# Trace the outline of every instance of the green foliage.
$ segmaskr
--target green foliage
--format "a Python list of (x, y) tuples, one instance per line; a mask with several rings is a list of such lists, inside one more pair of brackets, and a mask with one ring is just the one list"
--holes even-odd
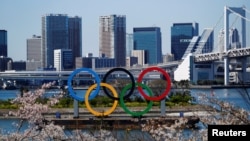
[(173, 85), (175, 89), (176, 87), (178, 91), (173, 93), (173, 92), (169, 94), (167, 100), (166, 105), (171, 107), (175, 106), (179, 106), (182, 105), (180, 106), (190, 105), (192, 100), (192, 97), (189, 90), (190, 86), (189, 87), (190, 83), (189, 80), (183, 80), (179, 81), (173, 81)]
[(59, 102), (59, 104), (64, 106), (65, 107), (70, 107), (70, 105), (73, 105), (73, 99), (68, 97), (64, 97), (66, 98), (62, 98)]
[(166, 106), (170, 107), (174, 107), (176, 104), (172, 102), (168, 101), (166, 102)]
[(160, 106), (160, 102), (156, 101), (157, 102), (153, 102), (153, 106)]
[(107, 107), (111, 105), (109, 104), (113, 103), (113, 100), (111, 98), (104, 96), (100, 96), (95, 98), (91, 100), (90, 99), (90, 103), (92, 106), (99, 107)]
[(52, 107), (57, 108), (68, 108), (73, 107), (73, 102), (74, 100), (72, 98), (68, 97), (64, 97), (60, 99), (58, 103), (54, 106)]
[(180, 92), (172, 93), (170, 94), (168, 99), (167, 100), (166, 105), (171, 106), (176, 105), (180, 105), (184, 106), (186, 105), (190, 105), (190, 100), (191, 102), (192, 98), (189, 92), (187, 91), (182, 91), (184, 92)]
[(147, 106), (147, 104), (145, 101), (144, 103), (140, 102), (127, 102), (124, 104), (128, 107), (140, 107), (145, 106), (143, 107)]
[(0, 100), (0, 109), (17, 109), (18, 107), (18, 105), (14, 104), (11, 103), (11, 100)]

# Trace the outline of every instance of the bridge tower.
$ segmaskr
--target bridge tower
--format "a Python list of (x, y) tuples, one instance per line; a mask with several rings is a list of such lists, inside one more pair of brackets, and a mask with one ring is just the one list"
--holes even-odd
[[(224, 38), (224, 52), (227, 52), (229, 48), (229, 15), (232, 13), (236, 14), (241, 16), (241, 29), (242, 29), (241, 36), (241, 41), (242, 47), (246, 47), (246, 23), (245, 19), (243, 19), (246, 18), (245, 10), (245, 6), (237, 8), (238, 7), (229, 7), (225, 6), (224, 9), (224, 33), (225, 31)], [(229, 60), (227, 56), (225, 56), (224, 59), (224, 85), (228, 85), (229, 81)], [(246, 73), (246, 59), (242, 59), (242, 78), (246, 78), (244, 76)]]

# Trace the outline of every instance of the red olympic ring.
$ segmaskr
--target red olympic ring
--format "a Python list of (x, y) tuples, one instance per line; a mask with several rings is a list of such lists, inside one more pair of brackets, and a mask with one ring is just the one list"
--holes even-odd
[(159, 96), (157, 96), (151, 97), (146, 94), (145, 93), (142, 88), (143, 87), (139, 86), (137, 88), (142, 96), (147, 100), (154, 101), (159, 101), (165, 98), (168, 94), (171, 88), (171, 80), (167, 72), (164, 70), (158, 67), (149, 67), (151, 68), (147, 68), (140, 73), (137, 81), (139, 83), (141, 83), (143, 78), (145, 74), (151, 71), (157, 70), (158, 71), (162, 73), (166, 79), (167, 83), (166, 86), (166, 90)]

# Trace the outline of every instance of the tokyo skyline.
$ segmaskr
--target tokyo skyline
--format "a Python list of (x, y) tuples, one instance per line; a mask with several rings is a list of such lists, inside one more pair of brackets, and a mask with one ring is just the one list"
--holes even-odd
[[(170, 29), (173, 23), (178, 23), (195, 22), (199, 23), (199, 33), (200, 35), (205, 28), (210, 28), (216, 26), (215, 39), (217, 38), (220, 28), (223, 27), (223, 18), (220, 20), (223, 15), (223, 10), (224, 6), (235, 7), (241, 7), (244, 5), (248, 10), (250, 7), (250, 3), (245, 0), (223, 0), (219, 1), (211, 0), (191, 0), (187, 1), (175, 0), (177, 1), (161, 0), (155, 1), (151, 0), (147, 1), (143, 0), (131, 1), (133, 0), (119, 1), (112, 0), (106, 1), (93, 1), (77, 0), (73, 1), (61, 0), (53, 0), (55, 1), (46, 0), (41, 1), (25, 0), (12, 2), (7, 0), (1, 1), (0, 10), (0, 29), (7, 30), (8, 53), (8, 57), (11, 57), (15, 61), (19, 61), (21, 60), (26, 61), (26, 40), (34, 35), (41, 36), (41, 17), (46, 14), (66, 14), (69, 16), (78, 16), (82, 18), (82, 55), (84, 56), (88, 53), (93, 53), (93, 56), (99, 56), (99, 17), (114, 14), (121, 15), (125, 15), (127, 20), (127, 33), (132, 33), (134, 27), (160, 27), (162, 32), (162, 54), (170, 53)], [(232, 17), (231, 21), (237, 24), (238, 20), (234, 17)], [(250, 13), (246, 13), (248, 20)], [(247, 29), (249, 29), (249, 22), (247, 22)]]

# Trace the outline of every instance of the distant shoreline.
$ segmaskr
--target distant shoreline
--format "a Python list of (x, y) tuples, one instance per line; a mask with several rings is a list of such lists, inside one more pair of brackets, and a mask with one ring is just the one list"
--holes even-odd
[(212, 86), (210, 85), (190, 85), (190, 88), (193, 89), (211, 89)]
[(222, 89), (227, 88), (225, 89), (236, 88), (250, 88), (250, 85), (226, 85), (228, 86), (224, 85), (191, 85), (190, 88), (193, 89)]
[(226, 89), (233, 88), (250, 88), (250, 85), (227, 85), (229, 86), (221, 85), (214, 85), (210, 87), (214, 89), (223, 88), (228, 88)]

